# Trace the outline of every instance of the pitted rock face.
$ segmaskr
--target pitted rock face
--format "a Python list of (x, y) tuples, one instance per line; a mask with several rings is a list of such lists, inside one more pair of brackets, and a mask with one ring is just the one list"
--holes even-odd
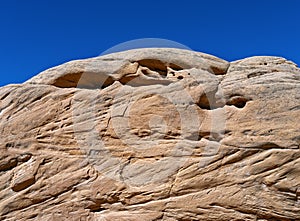
[(192, 220), (300, 220), (299, 198), (300, 192), (300, 131), (299, 127), (300, 113), (300, 70), (294, 63), (278, 57), (252, 57), (230, 63), (216, 57), (197, 52), (176, 49), (153, 48), (132, 50), (84, 60), (74, 61), (49, 69), (20, 85), (8, 85), (0, 89), (0, 126), (1, 130), (0, 189), (0, 220)]

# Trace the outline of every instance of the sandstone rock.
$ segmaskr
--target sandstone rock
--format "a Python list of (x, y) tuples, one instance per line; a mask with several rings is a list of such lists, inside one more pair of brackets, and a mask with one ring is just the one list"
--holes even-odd
[(300, 220), (300, 131), (299, 127), (300, 111), (300, 70), (294, 63), (278, 57), (253, 57), (229, 63), (213, 56), (185, 50), (156, 48), (152, 49), (138, 49), (85, 60), (74, 61), (49, 69), (20, 85), (8, 85), (0, 89), (0, 145), (0, 216), (3, 220), (170, 220)]

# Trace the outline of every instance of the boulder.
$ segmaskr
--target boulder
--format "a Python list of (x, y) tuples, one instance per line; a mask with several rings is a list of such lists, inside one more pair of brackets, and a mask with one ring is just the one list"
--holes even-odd
[(148, 48), (131, 50), (83, 60), (72, 61), (45, 71), (22, 84), (10, 85), (0, 88), (0, 219), (9, 221), (18, 220), (94, 220), (98, 221), (123, 220), (171, 220), (225, 220), (283, 220), (300, 220), (300, 126), (300, 69), (292, 62), (280, 57), (253, 57), (231, 62), (206, 54), (187, 50), (166, 48)]

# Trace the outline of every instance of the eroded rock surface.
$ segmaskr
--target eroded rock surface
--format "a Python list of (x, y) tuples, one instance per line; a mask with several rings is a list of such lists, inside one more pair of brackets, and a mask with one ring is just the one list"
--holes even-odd
[(0, 219), (9, 221), (18, 220), (108, 220), (261, 220), (300, 220), (300, 127), (300, 70), (294, 63), (278, 57), (253, 57), (229, 63), (213, 56), (185, 50), (161, 49), (138, 49), (85, 60), (74, 61), (49, 69), (20, 85), (10, 85), (0, 88), (0, 152)]

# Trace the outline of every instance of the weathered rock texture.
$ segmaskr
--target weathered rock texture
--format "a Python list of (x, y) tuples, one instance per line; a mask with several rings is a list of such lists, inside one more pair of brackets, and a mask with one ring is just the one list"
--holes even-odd
[(17, 220), (108, 220), (232, 220), (300, 220), (300, 131), (299, 127), (300, 113), (300, 71), (294, 63), (278, 57), (252, 57), (230, 63), (215, 57), (197, 52), (175, 49), (138, 49), (85, 60), (73, 61), (45, 71), (23, 84), (5, 86), (0, 89), (0, 143), (1, 147), (0, 174), (0, 219), (8, 221)]

